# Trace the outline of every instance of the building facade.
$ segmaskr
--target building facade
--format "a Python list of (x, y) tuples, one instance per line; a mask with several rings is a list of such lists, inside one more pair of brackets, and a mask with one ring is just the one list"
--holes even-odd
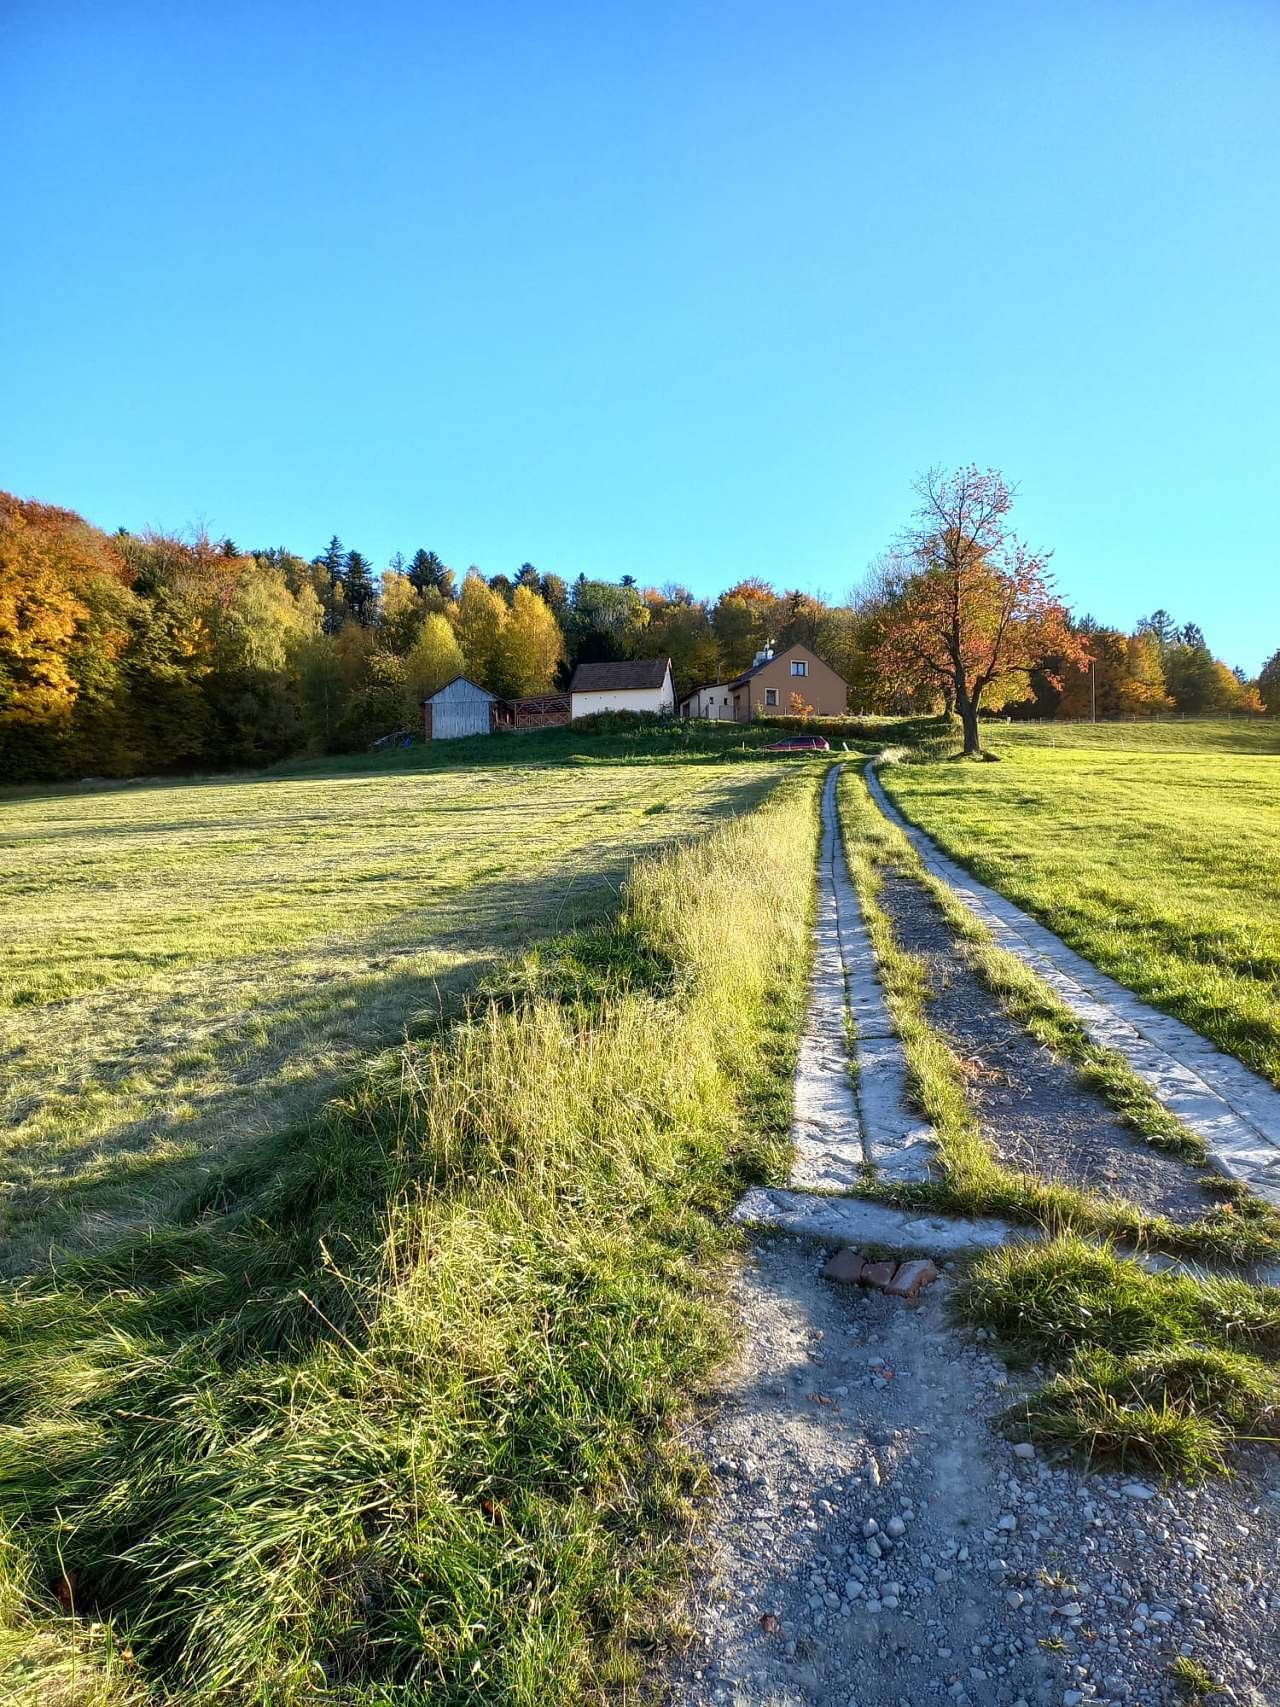
[(676, 709), (670, 658), (656, 658), (579, 664), (569, 685), (573, 719), (605, 712), (629, 711), (657, 715), (672, 715)]
[(758, 716), (801, 716), (840, 717), (847, 712), (848, 688), (843, 679), (810, 649), (798, 643), (775, 654), (771, 650), (758, 654), (753, 666), (729, 684), (734, 721), (746, 721)]
[(680, 702), (681, 717), (714, 720), (734, 720), (732, 691), (729, 683), (715, 683), (695, 690)]
[(498, 702), (496, 696), (464, 677), (457, 677), (422, 702), (424, 740), (445, 739), (491, 733), (494, 725), (494, 707)]

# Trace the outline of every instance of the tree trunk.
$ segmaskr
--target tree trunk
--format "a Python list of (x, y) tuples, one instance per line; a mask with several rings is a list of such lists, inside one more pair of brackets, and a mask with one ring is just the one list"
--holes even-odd
[(967, 699), (959, 706), (964, 738), (963, 753), (965, 757), (977, 756), (981, 753), (977, 706)]

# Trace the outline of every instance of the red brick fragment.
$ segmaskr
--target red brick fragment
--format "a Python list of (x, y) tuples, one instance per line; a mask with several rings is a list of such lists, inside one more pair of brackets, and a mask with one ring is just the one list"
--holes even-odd
[(884, 1290), (888, 1288), (895, 1272), (895, 1264), (888, 1260), (864, 1264), (860, 1279), (862, 1284)]
[(913, 1299), (920, 1291), (938, 1278), (938, 1270), (930, 1259), (913, 1259), (899, 1265), (890, 1283), (886, 1289), (890, 1295)]
[(857, 1283), (862, 1277), (864, 1262), (859, 1253), (848, 1247), (843, 1247), (835, 1252), (828, 1260), (823, 1270), (823, 1277), (829, 1280), (847, 1283)]

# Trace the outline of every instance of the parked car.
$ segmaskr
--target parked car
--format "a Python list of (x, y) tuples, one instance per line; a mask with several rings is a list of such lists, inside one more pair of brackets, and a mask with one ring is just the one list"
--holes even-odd
[(769, 745), (765, 750), (774, 752), (829, 751), (829, 742), (820, 735), (791, 737)]

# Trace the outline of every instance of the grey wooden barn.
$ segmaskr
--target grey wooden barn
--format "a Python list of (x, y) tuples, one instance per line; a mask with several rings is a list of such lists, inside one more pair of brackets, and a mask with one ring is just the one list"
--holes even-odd
[(422, 702), (425, 740), (444, 739), (491, 733), (494, 723), (494, 708), (499, 703), (496, 696), (468, 679), (460, 676), (455, 678)]

